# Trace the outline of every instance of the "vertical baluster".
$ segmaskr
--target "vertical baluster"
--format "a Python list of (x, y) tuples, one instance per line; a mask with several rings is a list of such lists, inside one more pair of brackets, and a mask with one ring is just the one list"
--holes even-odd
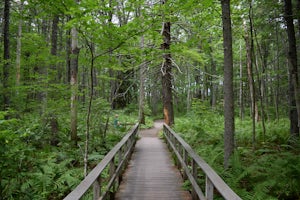
[[(110, 181), (115, 172), (115, 158), (114, 156), (110, 162), (109, 175), (110, 178), (109, 179)], [(110, 192), (110, 198), (111, 200), (114, 195), (115, 189), (115, 184), (113, 184), (112, 188), (107, 188), (111, 191), (113, 192)]]
[[(127, 158), (122, 158), (124, 157), (122, 156), (126, 153), (124, 151), (124, 147), (123, 145), (119, 151), (119, 156), (118, 154), (119, 158), (119, 161), (120, 163), (123, 162), (123, 164), (120, 168), (120, 171), (118, 177), (119, 184), (120, 184), (122, 180), (122, 176), (124, 168), (127, 164), (126, 162)], [(123, 160), (125, 159), (125, 161)]]
[(96, 180), (93, 185), (93, 200), (98, 200), (100, 198), (101, 192), (101, 173), (98, 178)]
[(212, 182), (211, 181), (207, 175), (206, 178), (206, 196), (207, 200), (213, 200), (214, 190), (214, 186)]
[[(183, 159), (183, 161), (187, 167), (188, 165), (188, 157), (187, 152), (184, 147), (183, 149), (182, 147), (183, 153), (183, 157), (182, 155)], [(181, 169), (183, 170), (183, 175), (182, 175), (184, 180), (187, 180), (187, 175), (185, 171), (185, 169)]]
[(182, 155), (182, 149), (183, 149), (181, 145), (177, 139), (178, 150), (179, 151), (177, 151), (179, 155), (178, 164), (178, 169), (181, 170), (182, 168), (182, 166), (180, 160), (181, 160), (183, 156)]
[[(198, 171), (196, 161), (195, 163), (194, 159), (191, 160), (192, 170), (192, 175), (194, 178), (197, 183), (197, 181)], [(192, 190), (192, 198), (193, 200), (197, 200), (198, 198), (197, 194), (194, 188)]]
[(180, 164), (179, 160), (176, 155), (175, 152), (179, 152), (178, 148), (178, 144), (176, 139), (173, 134), (172, 137), (173, 135), (172, 140), (173, 138), (174, 151), (175, 157), (174, 155), (175, 165), (176, 165), (179, 170), (180, 168)]
[(124, 147), (121, 147), (118, 152), (118, 163), (117, 168), (119, 168), (118, 176), (116, 177), (116, 181), (117, 187), (119, 187), (121, 180), (121, 176), (123, 167), (120, 167), (123, 159), (122, 156), (122, 148)]

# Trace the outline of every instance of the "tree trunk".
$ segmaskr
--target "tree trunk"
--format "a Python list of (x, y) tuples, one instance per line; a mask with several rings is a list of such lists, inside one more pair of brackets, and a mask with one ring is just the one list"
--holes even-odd
[(247, 62), (247, 70), (249, 89), (250, 93), (251, 107), (252, 129), (252, 142), (253, 148), (255, 148), (256, 140), (256, 106), (254, 78), (253, 75), (253, 50), (254, 46), (253, 37), (252, 15), (252, 2), (250, 2), (249, 14), (250, 26), (250, 38), (249, 35), (248, 30), (245, 24), (245, 35), (246, 33), (245, 40), (246, 44)]
[(290, 105), (290, 132), (291, 138), (299, 137), (300, 113), (300, 100), (298, 76), (297, 61), (297, 55), (296, 40), (294, 26), (293, 21), (293, 17), (292, 4), (291, 0), (284, 0), (285, 13), (284, 17), (286, 22), (287, 28), (288, 41), (289, 47), (288, 51), (289, 69), (289, 78), (290, 78), (289, 82), (290, 86), (289, 85)]
[(240, 110), (239, 114), (242, 121), (244, 118), (244, 98), (243, 93), (244, 89), (243, 82), (244, 84), (243, 79), (243, 70), (242, 53), (242, 46), (240, 43), (240, 64), (239, 68), (240, 66), (239, 75), (240, 82), (239, 89), (239, 104)]
[(17, 90), (16, 92), (17, 96), (19, 94), (19, 90), (21, 75), (21, 48), (22, 42), (21, 44), (22, 30), (22, 25), (23, 21), (22, 17), (23, 7), (23, 1), (20, 1), (19, 3), (19, 7), (20, 17), (18, 26), (17, 39), (16, 56), (16, 82)]
[[(39, 100), (41, 103), (40, 111), (40, 115), (44, 115), (46, 113), (48, 105), (48, 66), (44, 65), (40, 65), (38, 68), (39, 75), (38, 80), (39, 78), (39, 83), (42, 87), (43, 89), (39, 91), (38, 96)], [(46, 44), (50, 43), (49, 42), (49, 31), (50, 27), (49, 20), (47, 19), (43, 19), (42, 18), (41, 33), (45, 40)]]
[(211, 85), (210, 89), (211, 95), (211, 105), (214, 110), (217, 104), (217, 97), (218, 85), (216, 77), (217, 73), (217, 68), (215, 60), (213, 56), (213, 50), (210, 44), (209, 49), (209, 53), (211, 68), (211, 77), (210, 75), (211, 82), (210, 80), (211, 84), (209, 85)]
[(67, 30), (66, 33), (66, 79), (65, 83), (66, 83), (70, 84), (71, 78), (71, 53), (72, 55), (71, 48), (71, 30)]
[(4, 51), (3, 60), (4, 58), (3, 67), (3, 96), (4, 110), (6, 110), (8, 109), (10, 105), (9, 79), (10, 73), (9, 75), (10, 67), (10, 43), (9, 36), (10, 16), (10, 0), (5, 0), (4, 10), (3, 25), (3, 39)]
[(187, 89), (187, 94), (186, 103), (187, 101), (186, 106), (186, 112), (188, 113), (190, 111), (191, 107), (191, 101), (192, 97), (191, 92), (191, 76), (189, 66), (186, 67), (187, 73), (186, 71), (187, 75), (188, 86)]
[[(144, 111), (145, 101), (145, 80), (146, 64), (144, 61), (140, 66), (140, 85), (139, 102), (139, 121), (141, 124), (145, 124), (145, 115)], [(141, 47), (143, 50), (144, 46), (144, 36), (142, 36), (141, 39)]]
[(296, 5), (297, 15), (298, 29), (298, 34), (300, 34), (300, 0), (297, 0), (297, 7)]
[[(164, 60), (163, 62), (161, 72), (162, 70), (162, 86), (163, 106), (164, 120), (166, 124), (170, 125), (174, 124), (173, 100), (172, 91), (172, 66), (170, 49), (171, 41), (171, 23), (169, 22), (163, 22), (162, 34), (163, 38), (163, 43), (161, 44), (161, 48), (163, 51), (163, 56)], [(166, 4), (167, 0), (163, 0), (161, 4)]]
[(223, 36), (224, 42), (223, 40), (224, 52), (224, 119), (225, 117), (224, 124), (224, 167), (227, 168), (229, 167), (229, 160), (234, 150), (234, 103), (233, 80), (233, 66), (232, 43), (231, 19), (230, 12), (230, 0), (221, 0), (222, 12), (223, 32)]
[[(254, 30), (255, 36), (255, 38), (258, 51), (256, 58), (256, 62), (255, 66), (256, 74), (258, 85), (259, 86), (258, 93), (260, 104), (260, 111), (261, 115), (260, 120), (262, 124), (262, 129), (263, 141), (265, 142), (266, 131), (265, 122), (266, 117), (265, 116), (265, 80), (267, 80), (265, 76), (265, 73), (267, 65), (268, 51), (267, 46), (262, 40), (261, 44), (262, 43), (261, 45), (259, 44), (256, 32)], [(259, 60), (258, 58), (260, 55), (260, 63), (259, 65)], [(259, 70), (259, 66), (261, 66), (261, 70)]]
[[(57, 51), (58, 35), (58, 27), (59, 19), (58, 15), (55, 15), (53, 18), (52, 22), (52, 26), (51, 41), (51, 55), (55, 57), (56, 55), (57, 57)], [(51, 66), (51, 69), (56, 71), (57, 70), (57, 66), (55, 64)], [(58, 79), (58, 76), (57, 77)]]
[(280, 45), (279, 34), (279, 22), (276, 22), (276, 29), (275, 27), (276, 33), (276, 51), (274, 60), (276, 60), (276, 63), (274, 67), (274, 71), (277, 72), (276, 75), (276, 82), (274, 90), (274, 101), (275, 105), (276, 117), (277, 121), (279, 121), (279, 95), (280, 77), (279, 71), (280, 67), (280, 61), (279, 57), (280, 53), (280, 48), (279, 43)]
[(88, 111), (86, 121), (86, 132), (85, 136), (86, 136), (85, 140), (85, 144), (84, 161), (84, 176), (86, 177), (88, 173), (88, 162), (89, 150), (90, 132), (91, 113), (92, 111), (92, 104), (94, 93), (94, 71), (95, 73), (94, 67), (94, 63), (95, 59), (94, 54), (94, 45), (91, 41), (91, 44), (88, 44), (91, 55), (90, 72), (90, 93), (89, 98)]
[(70, 68), (70, 72), (71, 98), (71, 140), (75, 143), (73, 144), (77, 145), (77, 118), (78, 94), (78, 58), (79, 54), (78, 41), (78, 34), (77, 30), (74, 26), (71, 30), (71, 49)]

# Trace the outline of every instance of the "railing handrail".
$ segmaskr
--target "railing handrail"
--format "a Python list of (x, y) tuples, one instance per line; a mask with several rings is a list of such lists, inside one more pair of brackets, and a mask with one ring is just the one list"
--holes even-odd
[[(121, 173), (123, 166), (128, 160), (133, 150), (135, 144), (137, 132), (139, 126), (138, 122), (122, 139), (97, 165), (72, 192), (67, 195), (63, 200), (74, 200), (79, 199), (87, 192), (90, 187), (94, 184), (94, 199), (99, 199), (100, 195), (104, 200), (104, 196), (106, 196), (107, 191), (109, 191), (114, 184), (113, 184), (115, 180)], [(112, 165), (110, 170), (112, 169), (108, 183), (109, 186), (103, 194), (100, 194), (101, 186), (101, 182), (99, 178), (101, 179), (101, 174), (103, 171), (110, 163)], [(118, 154), (119, 156), (118, 166), (115, 166), (114, 159)], [(122, 149), (125, 145), (126, 149)]]
[[(242, 200), (223, 180), (200, 156), (196, 154), (192, 148), (177, 134), (171, 129), (168, 125), (164, 124), (164, 135), (169, 145), (172, 149), (180, 163), (192, 185), (193, 189), (193, 195), (197, 196), (201, 200), (212, 200), (213, 198), (214, 189), (215, 187), (223, 197), (228, 200)], [(200, 188), (200, 187), (197, 183), (197, 165), (201, 169), (206, 176), (206, 181), (205, 196), (203, 193)], [(189, 168), (189, 163), (187, 163), (187, 156), (191, 157), (191, 163)]]

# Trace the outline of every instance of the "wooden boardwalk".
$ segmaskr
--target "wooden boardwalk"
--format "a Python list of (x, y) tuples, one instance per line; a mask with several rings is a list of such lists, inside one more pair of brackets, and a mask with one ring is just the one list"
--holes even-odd
[(182, 190), (182, 179), (178, 170), (174, 166), (165, 143), (157, 137), (157, 134), (162, 127), (163, 123), (161, 122), (155, 122), (155, 128), (141, 131), (140, 134), (140, 138), (137, 142), (133, 156), (125, 173), (119, 190), (116, 195), (116, 200), (155, 200), (159, 199), (164, 200), (191, 200), (190, 193)]

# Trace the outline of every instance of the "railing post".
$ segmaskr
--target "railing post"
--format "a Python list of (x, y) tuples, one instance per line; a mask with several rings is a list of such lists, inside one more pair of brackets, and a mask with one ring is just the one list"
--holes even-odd
[(214, 186), (212, 182), (211, 181), (207, 175), (206, 177), (206, 187), (205, 191), (206, 189), (205, 193), (207, 200), (213, 200), (214, 192)]
[(100, 175), (93, 184), (93, 200), (99, 200), (101, 193), (101, 175)]

